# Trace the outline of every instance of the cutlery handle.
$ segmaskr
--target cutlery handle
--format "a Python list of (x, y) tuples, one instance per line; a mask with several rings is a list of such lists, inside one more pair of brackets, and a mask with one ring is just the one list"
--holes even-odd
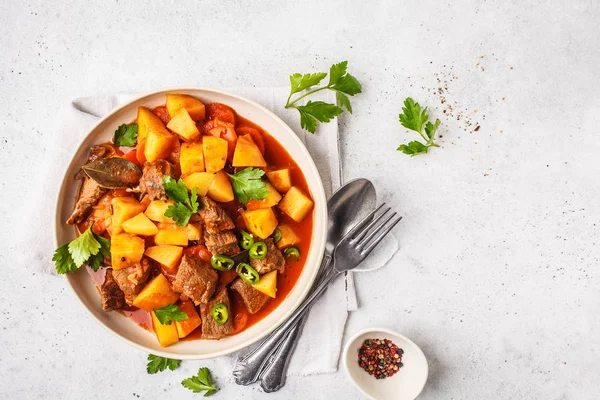
[(281, 343), (269, 361), (271, 361), (270, 365), (266, 365), (260, 376), (261, 382), (260, 386), (267, 393), (275, 392), (285, 385), (287, 369), (294, 351), (300, 338), (304, 326), (308, 318), (308, 313), (306, 313), (294, 327), (293, 327), (288, 335)]
[(315, 289), (300, 305), (284, 323), (276, 329), (262, 341), (248, 354), (238, 359), (234, 367), (233, 374), (234, 380), (237, 384), (244, 385), (248, 385), (255, 382), (259, 379), (261, 371), (269, 364), (274, 361), (273, 356), (279, 345), (299, 320), (308, 310), (313, 301), (321, 295), (327, 287), (330, 282), (338, 275), (338, 271), (333, 271), (324, 278)]
[[(275, 392), (285, 385), (287, 369), (301, 335), (304, 326), (308, 318), (308, 310), (280, 344), (268, 363), (260, 373), (261, 387), (266, 393)], [(326, 278), (327, 270), (331, 260), (331, 256), (327, 255), (324, 258), (315, 283), (311, 291), (312, 291)]]

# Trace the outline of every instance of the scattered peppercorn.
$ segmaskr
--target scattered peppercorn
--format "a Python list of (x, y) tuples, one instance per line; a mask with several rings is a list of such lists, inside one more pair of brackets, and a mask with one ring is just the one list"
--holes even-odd
[(398, 372), (403, 365), (402, 361), (403, 350), (396, 345), (389, 339), (366, 339), (363, 343), (358, 352), (358, 362), (360, 367), (377, 379), (383, 379), (391, 376)]

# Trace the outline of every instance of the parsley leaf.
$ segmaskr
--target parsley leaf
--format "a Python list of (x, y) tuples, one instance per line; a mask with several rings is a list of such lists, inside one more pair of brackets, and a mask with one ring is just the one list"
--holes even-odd
[(188, 203), (188, 190), (184, 183), (182, 179), (180, 179), (177, 181), (170, 176), (163, 176), (163, 186), (165, 190), (166, 195), (172, 200), (186, 204)]
[(425, 142), (412, 141), (405, 145), (400, 145), (397, 150), (409, 155), (413, 156), (427, 153), (430, 147), (440, 147), (435, 142), (435, 134), (440, 124), (439, 118), (433, 123), (428, 121), (429, 117), (426, 106), (423, 110), (419, 104), (409, 97), (405, 99), (401, 114), (399, 116), (400, 123), (406, 128), (417, 132)]
[(349, 98), (344, 94), (340, 92), (336, 92), (336, 98), (337, 104), (338, 106), (346, 108), (346, 110), (352, 114), (352, 107)]
[(134, 146), (137, 142), (138, 124), (134, 123), (129, 125), (124, 124), (120, 125), (114, 133), (113, 142), (117, 145), (121, 146), (130, 147)]
[(425, 130), (427, 137), (431, 140), (433, 140), (436, 132), (440, 124), (440, 120), (436, 119), (435, 123), (428, 122), (425, 126)]
[(320, 83), (327, 75), (327, 73), (321, 73), (303, 74), (296, 73), (290, 76), (291, 94), (296, 93), (309, 88)]
[(164, 216), (168, 217), (174, 220), (178, 226), (184, 226), (188, 224), (189, 220), (193, 214), (191, 210), (182, 203), (175, 203), (174, 205), (170, 205), (165, 212)]
[(351, 96), (362, 92), (362, 87), (358, 80), (353, 76), (347, 73), (339, 79), (337, 83), (333, 85), (333, 89), (338, 90), (336, 91), (342, 92)]
[[(293, 108), (297, 109), (300, 115), (300, 123), (302, 128), (312, 133), (315, 133), (318, 122), (329, 122), (335, 117), (343, 112), (342, 106), (352, 114), (352, 107), (348, 96), (353, 96), (362, 92), (362, 87), (359, 81), (353, 76), (347, 73), (347, 60), (330, 66), (329, 78), (329, 82), (326, 86), (322, 86), (311, 90), (291, 100), (292, 95), (312, 87), (320, 83), (327, 75), (327, 73), (301, 74), (297, 73), (290, 76), (290, 83), (291, 87), (289, 96), (285, 108)], [(336, 101), (337, 105), (328, 103), (321, 101), (309, 101), (304, 105), (297, 105), (298, 101), (312, 94), (323, 90), (331, 90), (336, 92)]]
[(172, 371), (178, 368), (180, 364), (180, 360), (171, 359), (149, 354), (147, 358), (149, 362), (146, 369), (148, 374), (153, 374), (164, 371), (168, 368)]
[(320, 101), (308, 101), (307, 105), (297, 107), (299, 110), (311, 115), (321, 122), (328, 122), (336, 116), (342, 113), (343, 111), (342, 109), (335, 105)]
[(93, 233), (92, 229), (93, 223), (85, 232), (71, 242), (60, 247), (55, 252), (52, 259), (55, 263), (56, 270), (58, 274), (64, 274), (68, 272), (75, 272), (78, 268), (87, 263), (90, 268), (97, 271), (104, 261), (104, 257), (110, 255), (110, 241), (99, 235)]
[(101, 245), (96, 239), (91, 229), (91, 225), (85, 232), (68, 244), (69, 253), (70, 253), (76, 266), (79, 267), (85, 263), (92, 255), (95, 255), (100, 251)]
[(175, 204), (168, 207), (164, 215), (171, 218), (180, 226), (186, 226), (193, 214), (197, 212), (199, 208), (199, 204), (197, 200), (197, 194), (198, 188), (193, 188), (188, 197), (188, 190), (181, 178), (176, 182), (171, 176), (163, 176), (163, 186), (168, 197), (176, 202)]
[(56, 249), (52, 259), (55, 263), (57, 274), (64, 274), (68, 272), (75, 272), (78, 268), (75, 264), (69, 252), (68, 247), (68, 243)]
[(397, 150), (401, 151), (405, 154), (413, 156), (420, 154), (424, 154), (428, 152), (429, 147), (425, 145), (418, 141), (412, 141), (405, 145), (400, 145)]
[(250, 199), (261, 200), (268, 197), (268, 190), (265, 183), (261, 179), (264, 174), (263, 170), (256, 168), (249, 167), (235, 174), (227, 174), (230, 178), (232, 183), (234, 194), (243, 204), (247, 204)]
[(428, 119), (427, 106), (422, 111), (419, 103), (415, 103), (413, 99), (409, 97), (405, 99), (404, 106), (402, 109), (403, 113), (399, 115), (400, 123), (406, 128), (420, 133), (423, 125)]
[(342, 62), (335, 64), (333, 64), (330, 68), (329, 76), (330, 75), (329, 85), (333, 85), (337, 83), (342, 76), (346, 73), (348, 61), (342, 61)]
[(336, 116), (344, 112), (341, 108), (335, 105), (319, 101), (313, 102), (309, 100), (306, 105), (296, 107), (300, 113), (301, 119), (301, 127), (314, 134), (316, 130), (316, 120), (323, 122), (328, 122)]
[(102, 264), (105, 256), (110, 256), (110, 249), (111, 241), (99, 235), (94, 234), (95, 238), (101, 245), (100, 251), (95, 255), (91, 256), (87, 263), (90, 268), (95, 272), (97, 272), (99, 268)]
[(154, 310), (153, 311), (156, 317), (162, 325), (171, 325), (171, 321), (183, 321), (189, 318), (187, 314), (181, 310), (176, 304), (171, 304)]
[(193, 376), (189, 378), (185, 379), (181, 382), (182, 386), (191, 390), (195, 393), (205, 391), (204, 397), (207, 397), (215, 393), (218, 389), (213, 385), (211, 377), (208, 368), (204, 367), (199, 369), (197, 375)]

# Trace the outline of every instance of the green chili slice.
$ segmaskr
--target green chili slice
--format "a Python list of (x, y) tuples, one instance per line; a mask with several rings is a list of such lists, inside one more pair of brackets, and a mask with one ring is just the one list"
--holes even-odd
[(295, 256), (296, 260), (299, 260), (300, 256), (300, 250), (296, 247), (290, 247), (284, 250), (284, 255), (287, 257), (291, 256)]
[(214, 305), (211, 310), (211, 314), (213, 318), (217, 324), (221, 325), (227, 322), (228, 321), (229, 313), (226, 305), (224, 304), (221, 303)]
[(235, 261), (231, 258), (227, 256), (221, 255), (215, 255), (213, 256), (212, 256), (210, 261), (213, 268), (220, 271), (230, 271), (235, 264)]
[(251, 285), (258, 283), (260, 279), (260, 275), (258, 273), (253, 267), (246, 263), (240, 263), (237, 268), (237, 272), (241, 279), (247, 283)]
[(266, 243), (262, 242), (255, 242), (252, 246), (249, 251), (249, 256), (253, 259), (259, 260), (265, 258), (267, 254), (267, 247)]
[(279, 242), (281, 240), (282, 236), (281, 230), (278, 228), (276, 228), (273, 235), (273, 239), (275, 243)]
[(253, 235), (241, 229), (240, 234), (241, 236), (240, 245), (244, 250), (248, 250), (253, 246), (254, 242)]

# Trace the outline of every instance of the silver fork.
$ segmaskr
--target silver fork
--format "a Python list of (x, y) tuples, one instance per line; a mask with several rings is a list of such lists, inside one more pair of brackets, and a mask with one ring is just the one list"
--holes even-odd
[(379, 216), (373, 217), (384, 207), (384, 203), (358, 223), (339, 243), (333, 253), (333, 265), (328, 274), (300, 305), (287, 321), (277, 328), (252, 351), (237, 362), (233, 374), (236, 384), (248, 385), (258, 380), (260, 373), (273, 356), (279, 344), (289, 333), (291, 329), (295, 326), (295, 322), (305, 314), (313, 303), (325, 290), (330, 283), (338, 276), (357, 267), (372, 251), (403, 217), (396, 217), (396, 212), (388, 214), (391, 209), (387, 207)]

